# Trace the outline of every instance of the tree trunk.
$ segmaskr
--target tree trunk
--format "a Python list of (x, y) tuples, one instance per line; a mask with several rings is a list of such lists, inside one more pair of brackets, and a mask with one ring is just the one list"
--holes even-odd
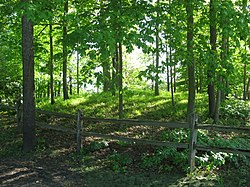
[[(217, 93), (215, 110), (215, 114), (214, 119), (215, 123), (217, 123), (219, 122), (220, 106), (221, 100), (222, 100), (224, 96), (223, 92), (224, 88), (221, 86), (224, 86), (223, 81), (222, 75), (218, 75), (218, 85), (219, 85), (217, 89)], [(221, 60), (222, 65), (221, 63), (222, 68), (225, 68), (226, 61), (227, 57), (227, 47), (228, 37), (226, 35), (226, 29), (225, 27), (230, 23), (227, 23), (227, 21), (223, 21), (221, 26), (222, 28), (222, 37), (221, 52), (221, 56), (220, 54)], [(224, 20), (224, 19), (226, 20), (226, 18), (221, 18)]]
[(72, 77), (71, 73), (73, 72), (70, 72), (69, 79), (69, 86), (70, 90), (69, 88), (70, 95), (73, 95), (73, 88), (72, 81)]
[(116, 65), (116, 60), (114, 56), (112, 59), (112, 85), (111, 92), (112, 90), (112, 95), (115, 96), (116, 89), (117, 85), (116, 87), (117, 77), (116, 79), (117, 76), (116, 75), (117, 71), (116, 73), (116, 67), (115, 69)]
[[(171, 66), (170, 67), (170, 84), (171, 98), (172, 106), (175, 106), (174, 92), (173, 83), (173, 70), (172, 65), (169, 65)], [(171, 64), (172, 64), (172, 48), (170, 46), (170, 55), (169, 60), (170, 58), (170, 64)]]
[(79, 95), (80, 86), (79, 77), (79, 55), (77, 51), (77, 95)]
[[(156, 72), (155, 77), (155, 87), (154, 85), (155, 92), (155, 96), (158, 96), (159, 94), (159, 25), (160, 24), (156, 23), (156, 64), (155, 68), (156, 70), (155, 74)], [(157, 21), (159, 17), (158, 11), (157, 14)], [(157, 7), (159, 4), (159, 0), (157, 0)]]
[(49, 66), (50, 82), (50, 92), (51, 104), (54, 104), (55, 103), (54, 94), (54, 84), (53, 69), (53, 63), (54, 59), (53, 50), (53, 39), (52, 32), (53, 30), (52, 23), (50, 23), (50, 33), (49, 31), (50, 39), (50, 62)]
[(176, 78), (176, 65), (174, 65), (174, 75), (173, 73), (174, 77), (174, 93), (175, 93), (177, 89)]
[[(62, 84), (60, 80), (58, 82), (58, 86), (57, 95), (60, 96), (61, 96), (61, 84)], [(61, 74), (60, 72), (60, 76), (61, 78)]]
[[(152, 85), (151, 86), (151, 90), (154, 91), (155, 83), (155, 77), (154, 79), (153, 74), (151, 78)], [(152, 57), (152, 67), (155, 67), (155, 57), (153, 52)], [(154, 73), (154, 68), (153, 71)]]
[(123, 71), (122, 73), (123, 67), (122, 51), (122, 45), (120, 41), (119, 43), (119, 65), (118, 69), (119, 67), (118, 71), (119, 70), (118, 74), (119, 80), (119, 86), (118, 84), (119, 88), (119, 117), (120, 119), (123, 118)]
[(50, 82), (48, 80), (47, 85), (47, 93), (46, 97), (49, 98), (50, 98)]
[(247, 81), (246, 83), (247, 79), (246, 76), (247, 70), (246, 72), (247, 67), (246, 69), (246, 64), (244, 64), (244, 70), (243, 83), (244, 90), (243, 91), (243, 100), (246, 100), (247, 92), (247, 88), (246, 90), (247, 85)]
[[(221, 90), (219, 87), (217, 90), (216, 100), (215, 111), (214, 118), (214, 122), (217, 124), (219, 121), (220, 105), (221, 101)], [(222, 82), (221, 77), (219, 77), (218, 80), (220, 82)]]
[[(35, 89), (34, 82), (34, 58), (33, 31), (33, 25), (31, 21), (27, 19), (26, 15), (22, 15), (22, 50), (23, 72), (23, 151), (28, 152), (34, 150), (37, 142), (36, 140), (35, 123), (35, 102), (34, 93)], [(29, 2), (26, 0), (22, 0), (22, 2)]]
[(114, 57), (112, 59), (112, 67), (113, 65), (112, 70), (112, 95), (115, 96), (116, 90), (118, 86), (118, 65), (119, 57), (118, 46), (116, 42), (115, 46), (115, 50)]
[(245, 41), (245, 53), (246, 53), (244, 58), (243, 61), (244, 65), (243, 80), (243, 100), (246, 100), (247, 94), (247, 58), (246, 60), (247, 56), (247, 41)]
[(167, 73), (167, 89), (168, 93), (170, 90), (170, 86), (169, 73), (169, 60), (168, 51), (167, 50), (169, 49), (166, 48), (166, 59)]
[(247, 91), (247, 95), (249, 101), (250, 99), (250, 78), (248, 78)]
[(202, 93), (203, 91), (203, 70), (201, 65), (200, 63), (199, 70), (199, 93)]
[[(210, 0), (210, 40), (212, 59), (212, 63), (215, 63), (216, 47), (216, 10), (215, 8), (216, 0)], [(212, 118), (214, 118), (215, 108), (215, 94), (214, 77), (215, 72), (214, 71), (213, 65), (209, 64), (208, 67), (208, 87), (209, 105), (209, 116)]]
[[(243, 80), (243, 100), (246, 100), (247, 94), (247, 36), (244, 36), (245, 44), (245, 55), (243, 61), (244, 65)], [(243, 3), (242, 11), (246, 16), (247, 14), (247, 9), (246, 11), (247, 5), (247, 1), (249, 0), (243, 0), (242, 4)]]
[[(174, 91), (173, 86), (173, 72), (172, 68), (173, 70), (172, 66), (173, 62), (172, 61), (172, 36), (170, 32), (169, 37), (169, 57), (170, 73), (170, 84), (171, 100), (172, 106), (175, 107)], [(169, 14), (170, 18), (170, 28), (171, 26), (172, 16), (171, 11), (171, 9)], [(169, 4), (173, 3), (171, 2), (173, 1), (169, 0)]]
[(188, 82), (188, 99), (187, 118), (189, 122), (191, 119), (192, 114), (194, 114), (195, 104), (195, 65), (194, 60), (193, 43), (193, 26), (194, 22), (193, 17), (193, 1), (191, 0), (190, 0), (186, 1), (187, 24), (187, 56)]
[(64, 22), (63, 29), (63, 96), (64, 100), (65, 100), (69, 99), (67, 83), (67, 58), (68, 54), (67, 47), (67, 22), (66, 18), (65, 18), (68, 12), (68, 0), (65, 0), (64, 7), (64, 19), (63, 24)]
[[(222, 41), (223, 39), (222, 50), (221, 54), (221, 58), (224, 62), (227, 58), (228, 54), (228, 39), (229, 41), (228, 37), (224, 36), (223, 35)], [(228, 77), (225, 77), (221, 79), (222, 81), (223, 88), (221, 92), (221, 102), (224, 102), (226, 98), (228, 91)]]

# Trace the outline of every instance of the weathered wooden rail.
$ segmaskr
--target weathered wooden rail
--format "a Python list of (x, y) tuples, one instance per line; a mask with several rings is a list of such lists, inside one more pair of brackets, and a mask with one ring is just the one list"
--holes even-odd
[[(84, 117), (81, 111), (78, 111), (77, 115), (57, 113), (38, 109), (36, 111), (37, 114), (49, 115), (57, 117), (66, 118), (75, 120), (75, 125), (74, 129), (51, 125), (37, 121), (36, 124), (37, 127), (59, 131), (76, 135), (77, 152), (81, 151), (82, 145), (82, 139), (85, 137), (89, 137), (91, 136), (100, 138), (117, 140), (129, 142), (144, 144), (160, 146), (189, 149), (189, 162), (191, 173), (195, 167), (195, 157), (197, 150), (205, 151), (224, 152), (228, 153), (241, 154), (245, 155), (250, 156), (250, 149), (228, 148), (211, 146), (197, 145), (197, 133), (199, 129), (206, 130), (243, 133), (250, 134), (250, 128), (245, 127), (241, 127), (221, 126), (209, 124), (198, 124), (197, 118), (194, 114), (191, 118), (190, 123), (170, 122), (164, 122), (144, 120), (127, 119), (95, 118)], [(94, 132), (84, 131), (84, 125), (88, 123), (94, 123), (92, 122), (117, 124), (121, 125), (123, 124), (141, 126), (166, 127), (169, 128), (179, 128), (190, 129), (190, 138), (189, 143), (170, 142), (153, 140), (132, 138), (128, 137), (114, 135), (108, 134), (103, 134)], [(16, 120), (18, 125), (22, 124), (21, 123), (22, 117), (22, 111), (20, 106), (14, 107), (10, 106), (6, 106), (0, 105), (0, 110), (16, 110)]]

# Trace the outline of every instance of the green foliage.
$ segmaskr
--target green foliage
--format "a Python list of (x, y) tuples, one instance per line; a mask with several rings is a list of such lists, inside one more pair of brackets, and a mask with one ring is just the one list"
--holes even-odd
[(221, 109), (221, 116), (224, 123), (228, 125), (232, 125), (236, 126), (243, 125), (247, 124), (248, 119), (249, 121), (250, 115), (250, 106), (249, 102), (244, 101), (230, 98), (231, 99), (226, 100)]
[(167, 131), (166, 131), (161, 134), (161, 140), (166, 141), (172, 142), (187, 143), (189, 139), (189, 130), (185, 129), (175, 129)]
[(110, 155), (109, 154), (108, 159), (110, 162), (111, 166), (113, 170), (113, 171), (118, 172), (126, 173), (127, 172), (127, 168), (128, 168), (131, 163), (132, 165), (133, 160), (132, 159), (128, 154), (124, 153), (122, 154), (115, 151)]
[(221, 152), (217, 153), (212, 152), (207, 154), (207, 153), (202, 156), (197, 156), (198, 165), (207, 169), (205, 170), (211, 171), (217, 169), (225, 164), (227, 159), (228, 159), (232, 158), (232, 154), (225, 153)]
[(108, 143), (105, 141), (100, 142), (94, 141), (90, 143), (89, 148), (90, 151), (95, 151), (99, 150), (108, 146)]
[(46, 150), (47, 146), (46, 141), (44, 138), (38, 138), (37, 140), (37, 144), (36, 151), (42, 152)]
[(176, 168), (176, 167), (182, 169), (180, 170), (186, 171), (188, 167), (187, 164), (187, 153), (186, 151), (182, 152), (183, 151), (177, 151), (177, 149), (173, 148), (160, 148), (156, 150), (156, 152), (151, 155), (152, 154), (147, 154), (142, 157), (142, 162), (141, 164), (142, 168), (146, 169), (150, 169), (157, 170), (160, 172), (169, 172)]

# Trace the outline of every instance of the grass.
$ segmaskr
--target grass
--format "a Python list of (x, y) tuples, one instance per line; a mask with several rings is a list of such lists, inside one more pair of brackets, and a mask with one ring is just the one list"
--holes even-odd
[[(124, 111), (125, 115), (124, 118), (151, 119), (157, 120), (172, 121), (185, 121), (186, 117), (187, 93), (175, 93), (175, 106), (172, 106), (171, 101), (171, 96), (169, 92), (164, 92), (159, 96), (154, 96), (153, 92), (149, 90), (133, 91), (135, 90), (126, 90), (123, 95), (124, 99)], [(75, 96), (71, 96), (69, 100), (63, 102), (62, 98), (57, 98), (55, 105), (50, 105), (48, 99), (46, 100), (44, 99), (37, 102), (37, 107), (45, 109), (55, 111), (65, 112), (70, 113), (75, 113), (78, 109), (82, 110), (85, 116), (92, 117), (105, 117), (118, 118), (118, 96), (113, 96), (109, 93), (101, 93), (83, 94), (79, 97)], [(205, 116), (204, 105), (206, 102), (204, 95), (197, 95), (197, 113), (201, 116)], [(204, 117), (200, 118), (204, 120)]]
[[(179, 92), (174, 94), (175, 106), (172, 105), (170, 92), (162, 92), (160, 96), (155, 96), (152, 90), (125, 90), (123, 95), (124, 99), (124, 118), (141, 119), (146, 119), (166, 121), (186, 121), (187, 101), (188, 96), (186, 92)], [(37, 101), (37, 107), (47, 110), (75, 114), (79, 110), (83, 111), (84, 116), (89, 117), (95, 117), (118, 118), (119, 114), (118, 109), (118, 95), (114, 96), (109, 92), (104, 93), (94, 93), (88, 94), (86, 93), (79, 96), (74, 95), (69, 97), (71, 98), (65, 101), (60, 97), (56, 98), (56, 102), (53, 106), (49, 103), (49, 99), (44, 98)], [(246, 102), (230, 98), (222, 104), (220, 112), (220, 125), (245, 126), (250, 124), (250, 102)], [(212, 119), (208, 118), (208, 100), (206, 94), (196, 94), (196, 100), (195, 111), (199, 119), (199, 123), (213, 123)]]

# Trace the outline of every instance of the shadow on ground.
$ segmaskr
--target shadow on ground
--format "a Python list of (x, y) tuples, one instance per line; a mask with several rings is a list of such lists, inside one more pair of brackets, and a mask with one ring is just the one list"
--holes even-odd
[(56, 158), (48, 160), (45, 158), (41, 160), (31, 160), (33, 161), (22, 159), (15, 160), (13, 159), (7, 159), (1, 160), (0, 165), (0, 186), (6, 187), (9, 186), (78, 186), (101, 187), (116, 187), (141, 186), (169, 186), (177, 182), (182, 176), (178, 175), (170, 176), (162, 174), (161, 175), (154, 173), (125, 173), (127, 174), (120, 173), (116, 173), (108, 169), (100, 168), (86, 168), (81, 171), (72, 171), (75, 169), (61, 161), (58, 162)]

